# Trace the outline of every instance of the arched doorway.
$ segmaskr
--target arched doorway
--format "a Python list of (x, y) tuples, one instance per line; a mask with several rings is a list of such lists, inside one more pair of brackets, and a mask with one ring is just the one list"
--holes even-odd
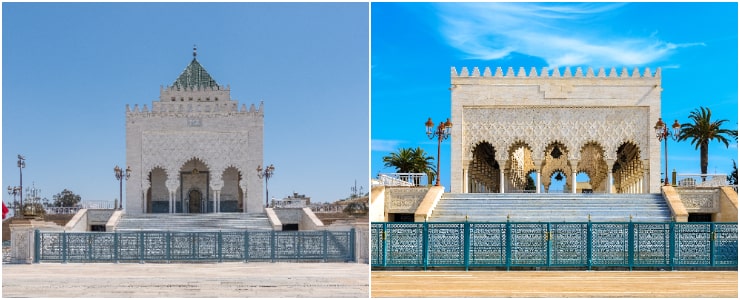
[(147, 178), (149, 182), (149, 187), (146, 192), (146, 213), (169, 213), (169, 192), (166, 186), (167, 174), (163, 168), (159, 167), (155, 167), (148, 173)]
[(223, 181), (223, 187), (221, 188), (219, 202), (220, 200), (220, 212), (242, 212), (243, 202), (243, 194), (240, 187), (240, 183), (242, 179), (242, 174), (236, 167), (229, 167), (224, 170), (221, 177)]
[(544, 159), (541, 168), (542, 179), (541, 186), (543, 193), (563, 193), (571, 190), (572, 180), (572, 167), (568, 158), (570, 154), (568, 148), (561, 142), (556, 141), (551, 143), (545, 148)]
[(612, 171), (614, 175), (614, 185), (617, 193), (641, 193), (645, 192), (644, 185), (645, 180), (643, 163), (640, 158), (641, 154), (638, 146), (631, 142), (625, 142), (617, 149), (617, 159), (612, 168)]
[(205, 211), (204, 202), (202, 198), (202, 193), (197, 189), (192, 189), (188, 194), (188, 200), (187, 198), (188, 205), (188, 209), (190, 213), (200, 213)]
[(582, 189), (590, 189), (590, 192), (594, 192), (603, 193), (607, 192), (608, 184), (608, 175), (609, 169), (605, 160), (603, 147), (601, 147), (597, 142), (589, 142), (582, 147), (580, 152), (581, 158), (578, 163), (577, 169), (578, 173), (578, 182), (588, 181), (587, 187), (581, 188)]
[(527, 184), (527, 174), (531, 171), (536, 169), (532, 156), (532, 151), (530, 146), (526, 143), (521, 141), (513, 144), (509, 147), (509, 158), (507, 164), (508, 174), (508, 178), (506, 190), (512, 192), (524, 192)]
[(176, 207), (178, 213), (202, 213), (213, 212), (213, 201), (209, 198), (210, 190), (210, 179), (208, 166), (204, 162), (197, 158), (193, 158), (184, 163), (180, 169), (180, 185)]
[(490, 143), (486, 142), (481, 142), (473, 150), (473, 158), (469, 165), (468, 172), (468, 191), (471, 193), (496, 193), (500, 192), (500, 176), (501, 170), (499, 165), (495, 158), (496, 151)]

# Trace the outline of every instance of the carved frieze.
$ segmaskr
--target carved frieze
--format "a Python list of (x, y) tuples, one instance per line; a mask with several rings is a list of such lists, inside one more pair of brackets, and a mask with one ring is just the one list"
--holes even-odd
[[(562, 141), (568, 149), (572, 149), (569, 158), (578, 158), (581, 147), (590, 142), (595, 142), (605, 150), (606, 158), (614, 159), (618, 148), (622, 143), (629, 141), (636, 143), (640, 149), (647, 149), (648, 145), (647, 137), (650, 137), (648, 121), (648, 109), (644, 107), (464, 107), (463, 111), (464, 121), (463, 127), (464, 151), (468, 155), (468, 159), (472, 159), (472, 148), (483, 140), (492, 144), (496, 150), (509, 148), (512, 144), (521, 141), (529, 145), (534, 153), (544, 153), (545, 148), (553, 141)], [(507, 154), (505, 151), (497, 151), (497, 159), (503, 160)], [(641, 153), (646, 156), (646, 150)]]
[(709, 190), (697, 189), (690, 189), (687, 188), (683, 189), (678, 189), (678, 194), (688, 213), (719, 213), (719, 196), (718, 191), (713, 189)]
[(387, 188), (385, 197), (387, 213), (414, 213), (425, 196), (428, 189), (415, 187), (394, 187), (392, 188)]

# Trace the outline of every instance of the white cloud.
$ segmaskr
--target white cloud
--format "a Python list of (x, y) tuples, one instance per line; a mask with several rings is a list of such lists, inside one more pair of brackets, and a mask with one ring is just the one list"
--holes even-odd
[(589, 3), (580, 4), (532, 3), (440, 3), (436, 5), (441, 22), (440, 32), (450, 45), (464, 53), (470, 58), (488, 60), (503, 58), (513, 52), (521, 53), (542, 58), (552, 67), (559, 66), (587, 65), (597, 67), (645, 65), (665, 57), (679, 48), (703, 45), (703, 43), (676, 44), (660, 40), (654, 32), (642, 38), (618, 36), (599, 30), (596, 19), (612, 13), (625, 4)]
[(371, 151), (392, 152), (397, 151), (399, 147), (403, 142), (402, 141), (394, 140), (386, 140), (372, 139), (371, 142)]

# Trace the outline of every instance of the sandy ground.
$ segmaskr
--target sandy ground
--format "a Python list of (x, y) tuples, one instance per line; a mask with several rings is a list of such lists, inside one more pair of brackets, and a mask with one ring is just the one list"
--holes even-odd
[(733, 271), (564, 271), (430, 271), (372, 271), (371, 276), (371, 297), (411, 298), (418, 297), (523, 297), (527, 298), (552, 297), (595, 297), (600, 298), (623, 297), (651, 298), (655, 297), (666, 298), (690, 298), (703, 297), (738, 298), (738, 273)]

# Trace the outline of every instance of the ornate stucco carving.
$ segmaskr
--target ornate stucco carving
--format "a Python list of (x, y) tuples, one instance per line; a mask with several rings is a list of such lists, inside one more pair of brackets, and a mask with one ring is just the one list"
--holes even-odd
[(427, 189), (413, 187), (409, 188), (399, 187), (395, 187), (386, 189), (386, 208), (388, 213), (414, 213), (426, 194)]
[(719, 212), (719, 198), (718, 191), (713, 189), (706, 190), (685, 188), (687, 189), (678, 189), (678, 193), (682, 202), (686, 208), (687, 211), (691, 213), (715, 213)]
[(183, 164), (193, 158), (197, 158), (202, 161), (213, 174), (214, 179), (220, 178), (220, 174), (226, 169), (227, 160), (229, 165), (243, 171), (248, 165), (248, 157), (242, 153), (248, 146), (248, 132), (174, 132), (144, 131), (142, 135), (142, 166), (144, 170), (150, 170), (161, 165), (165, 165), (167, 170), (179, 170)]
[[(495, 149), (507, 149), (518, 141), (523, 141), (532, 147), (533, 157), (538, 158), (535, 153), (544, 153), (546, 147), (553, 141), (560, 141), (569, 149), (580, 149), (589, 142), (596, 142), (606, 149), (605, 158), (615, 158), (617, 149), (623, 142), (632, 141), (642, 149), (647, 148), (648, 142), (647, 137), (651, 136), (648, 131), (648, 108), (635, 107), (464, 107), (463, 112), (465, 119), (463, 126), (464, 151), (468, 159), (472, 159), (472, 149), (483, 140), (491, 143)], [(569, 158), (578, 159), (580, 155), (579, 151), (569, 151)], [(497, 151), (497, 159), (507, 159), (505, 151)]]

